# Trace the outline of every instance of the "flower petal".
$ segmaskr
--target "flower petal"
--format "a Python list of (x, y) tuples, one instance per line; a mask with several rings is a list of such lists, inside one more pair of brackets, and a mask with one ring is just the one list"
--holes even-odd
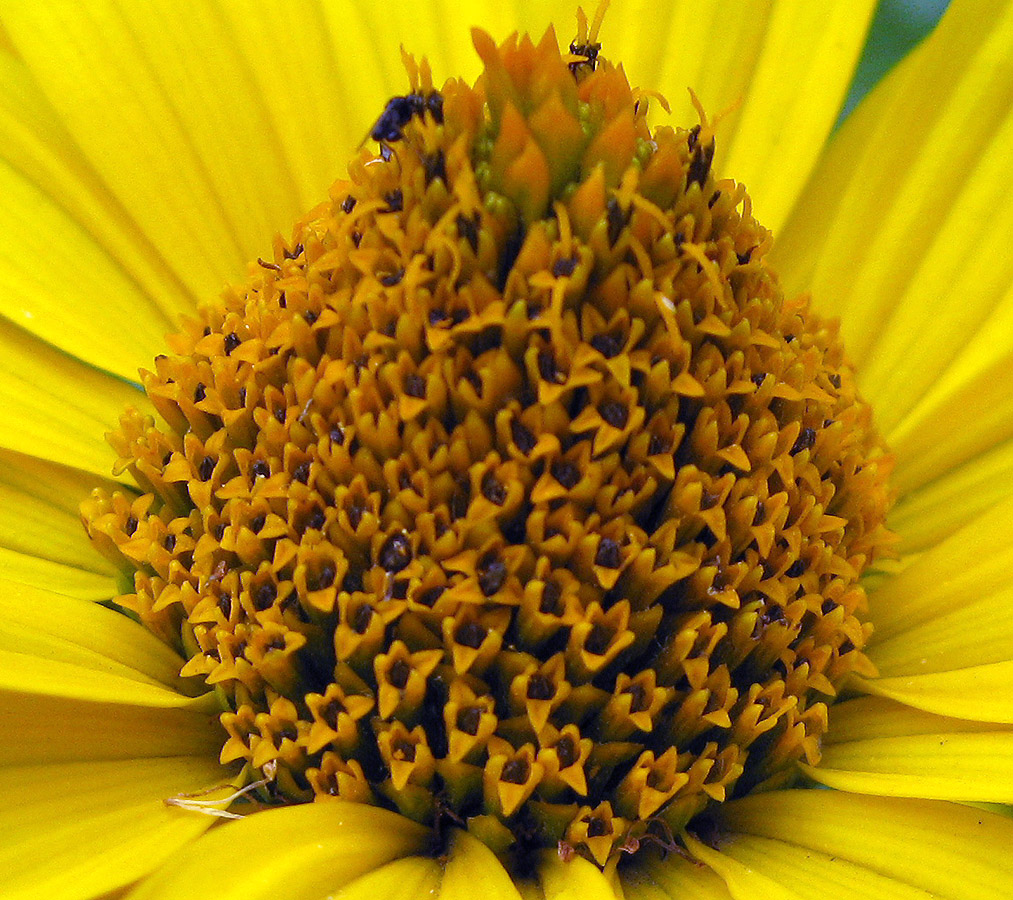
[(79, 505), (92, 489), (100, 485), (111, 491), (118, 487), (107, 479), (100, 479), (86, 473), (19, 454), (0, 451), (0, 547), (47, 559), (51, 561), (110, 576), (115, 573), (115, 568), (93, 548), (81, 524)]
[(1008, 849), (1013, 838), (1013, 820), (971, 807), (939, 801), (870, 797), (831, 791), (790, 790), (757, 794), (721, 806), (717, 815), (732, 832), (768, 838), (837, 858), (946, 900), (1000, 900), (1008, 895), (1010, 871)]
[(734, 900), (800, 900), (800, 896), (777, 881), (772, 879), (758, 870), (739, 861), (732, 855), (714, 850), (688, 834), (683, 837), (690, 852), (722, 877)]
[(173, 898), (214, 897), (218, 900), (253, 900), (283, 897), (298, 900), (322, 897), (399, 857), (415, 854), (423, 848), (429, 832), (410, 820), (389, 811), (368, 805), (335, 801), (273, 808), (218, 827), (179, 852), (128, 896), (133, 900), (169, 900)]
[(741, 105), (718, 128), (718, 166), (722, 172), (747, 185), (760, 221), (777, 232), (792, 208), (838, 116), (875, 7), (875, 2), (836, 2), (816, 4), (804, 0), (752, 6), (732, 11), (722, 5), (675, 1), (635, 0), (612, 3), (603, 28), (603, 55), (622, 62), (635, 85), (664, 92), (672, 105), (671, 123), (687, 127), (698, 122), (686, 88), (695, 90), (709, 114), (714, 115), (741, 101)]
[(0, 374), (0, 447), (104, 476), (111, 472), (115, 454), (103, 439), (103, 434), (114, 426), (126, 405), (142, 405), (143, 395), (126, 383), (86, 366), (17, 329), (0, 327), (0, 359), (4, 360)]
[(386, 900), (411, 900), (436, 895), (442, 872), (440, 864), (434, 858), (419, 856), (409, 856), (388, 863), (350, 882), (333, 895), (335, 900), (375, 900), (380, 897)]
[(49, 589), (60, 594), (88, 600), (106, 600), (118, 593), (114, 579), (107, 575), (84, 571), (80, 569), (37, 557), (23, 554), (0, 547), (0, 570), (10, 582)]
[(439, 894), (439, 900), (472, 900), (476, 895), (486, 900), (520, 900), (520, 896), (509, 875), (489, 847), (465, 831), (454, 831), (449, 856)]
[(4, 873), (4, 896), (12, 900), (92, 898), (140, 878), (213, 824), (214, 818), (168, 807), (163, 800), (180, 792), (199, 792), (221, 781), (224, 771), (213, 758), (173, 757), (166, 758), (0, 767), (0, 828), (5, 836), (0, 851), (0, 867)]
[(721, 878), (712, 870), (702, 865), (693, 863), (682, 857), (673, 855), (663, 860), (651, 859), (643, 864), (632, 867), (623, 874), (623, 884), (627, 900), (706, 900), (731, 900), (732, 896)]
[(966, 801), (1013, 802), (1013, 729), (941, 716), (907, 708), (885, 699), (869, 697), (834, 705), (830, 714), (830, 728), (818, 767), (802, 766), (805, 772), (820, 783), (842, 790), (883, 795)]
[(607, 878), (597, 866), (585, 859), (578, 857), (564, 863), (556, 852), (548, 851), (542, 855), (538, 868), (538, 874), (545, 900), (615, 900), (616, 895)]
[(885, 79), (842, 127), (812, 177), (804, 199), (773, 255), (790, 290), (811, 290), (820, 309), (841, 317), (848, 350), (858, 364), (864, 391), (876, 404), (877, 420), (899, 457), (895, 483), (909, 491), (1013, 432), (1013, 419), (977, 421), (989, 417), (991, 397), (968, 402), (1009, 350), (1013, 324), (1013, 263), (1004, 238), (1013, 226), (1013, 207), (1008, 200), (1013, 152), (1013, 6), (1007, 0), (973, 3), (953, 2), (936, 32)]

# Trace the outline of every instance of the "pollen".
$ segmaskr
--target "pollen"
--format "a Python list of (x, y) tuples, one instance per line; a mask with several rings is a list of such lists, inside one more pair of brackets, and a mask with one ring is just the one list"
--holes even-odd
[(714, 803), (795, 779), (797, 761), (818, 765), (828, 706), (851, 672), (870, 674), (862, 575), (886, 549), (889, 461), (832, 322), (820, 320), (804, 298), (786, 298), (767, 260), (772, 235), (756, 221), (744, 186), (715, 176), (715, 126), (649, 128), (646, 99), (598, 50), (599, 16), (563, 54), (551, 29), (538, 43), (516, 35), (500, 45), (474, 32), (485, 71), (474, 86), (453, 79), (435, 89), (428, 66), (406, 56), (411, 92), (388, 103), (342, 181), (237, 285), (185, 327), (141, 379), (158, 419), (129, 409), (110, 438), (138, 492), (95, 493), (81, 507), (90, 538), (120, 567), (129, 586), (115, 602), (184, 656), (183, 677), (221, 700), (222, 765), (267, 804), (343, 800), (382, 805), (428, 825), (466, 827), (506, 857), (553, 847), (599, 864), (670, 840)]

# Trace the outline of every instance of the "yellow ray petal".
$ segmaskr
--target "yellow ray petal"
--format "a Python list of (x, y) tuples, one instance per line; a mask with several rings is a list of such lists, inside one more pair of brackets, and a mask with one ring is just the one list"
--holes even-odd
[(840, 859), (949, 900), (1000, 900), (1008, 895), (1010, 871), (1008, 849), (1013, 838), (1013, 820), (966, 806), (939, 801), (869, 797), (838, 792), (793, 790), (758, 794), (721, 806), (719, 816), (731, 831), (778, 840)]
[(915, 707), (943, 715), (1006, 724), (1013, 723), (1013, 661), (1008, 661), (921, 675), (906, 675), (887, 678), (867, 679), (854, 677), (855, 686), (864, 692), (897, 700)]
[(870, 616), (875, 628), (873, 645), (882, 644), (896, 637), (902, 641), (905, 632), (964, 607), (980, 598), (987, 598), (1002, 591), (1013, 562), (1013, 498), (1007, 498), (910, 562), (903, 570), (882, 582), (870, 595)]
[(118, 593), (115, 581), (110, 575), (88, 572), (77, 568), (23, 554), (0, 547), (0, 569), (7, 580), (32, 587), (42, 587), (61, 594), (87, 600), (106, 600)]
[[(6, 649), (15, 650), (14, 635), (22, 641), (26, 636), (52, 640), (48, 652), (41, 655), (48, 660), (55, 660), (58, 646), (88, 651), (98, 663), (95, 667), (98, 671), (116, 671), (123, 676), (179, 690), (183, 687), (178, 675), (184, 661), (149, 631), (125, 615), (78, 598), (72, 598), (39, 588), (12, 583), (0, 577), (0, 641)], [(22, 642), (20, 652), (24, 654), (33, 652)]]
[(730, 893), (735, 900), (801, 900), (801, 896), (759, 870), (740, 862), (734, 857), (707, 846), (690, 835), (686, 835), (684, 839), (688, 848), (693, 855), (709, 866), (723, 878)]
[(0, 768), (0, 828), (5, 836), (0, 848), (0, 867), (4, 873), (4, 896), (10, 900), (91, 898), (140, 878), (213, 824), (214, 818), (168, 807), (163, 800), (181, 792), (198, 792), (219, 783), (227, 773), (213, 758), (171, 757), (167, 758), (9, 767)]
[(477, 895), (486, 900), (520, 900), (520, 896), (509, 875), (489, 847), (465, 831), (454, 831), (449, 856), (439, 894), (439, 900), (473, 900)]
[(338, 891), (334, 896), (334, 900), (375, 900), (380, 897), (386, 900), (416, 900), (436, 895), (441, 876), (441, 867), (435, 859), (421, 856), (412, 856), (398, 859), (357, 878)]
[[(0, 80), (5, 86), (0, 102), (0, 157), (69, 217), (121, 270), (117, 277), (130, 281), (130, 291), (141, 291), (148, 299), (133, 314), (170, 325), (184, 309), (192, 309), (193, 302), (138, 228), (117, 204), (85, 159), (37, 84), (24, 61), (9, 48), (0, 57)], [(20, 297), (26, 303), (35, 302), (29, 297)]]
[(114, 574), (115, 568), (92, 547), (82, 526), (78, 506), (94, 487), (101, 485), (110, 491), (118, 487), (108, 479), (101, 479), (78, 470), (60, 466), (20, 454), (0, 451), (0, 546), (88, 571), (110, 575)]
[(715, 872), (704, 865), (690, 861), (679, 856), (673, 855), (662, 860), (652, 859), (634, 867), (624, 875), (624, 885), (628, 900), (670, 900), (675, 897), (681, 900), (731, 900), (732, 896), (721, 877)]
[(737, 835), (722, 842), (720, 853), (782, 885), (790, 886), (798, 897), (825, 900), (933, 900), (934, 895), (829, 854), (770, 839), (746, 835)]
[(0, 359), (4, 360), (0, 378), (0, 447), (104, 476), (111, 472), (115, 454), (102, 437), (117, 421), (125, 405), (142, 405), (143, 395), (124, 382), (86, 366), (17, 329), (0, 328)]
[(615, 1), (608, 11), (603, 32), (603, 55), (622, 61), (634, 84), (663, 92), (674, 107), (671, 122), (686, 126), (698, 122), (686, 89), (692, 87), (712, 115), (741, 100), (742, 106), (718, 129), (718, 170), (747, 185), (760, 221), (777, 233), (795, 202), (835, 122), (864, 41), (875, 2), (838, 2), (815, 4), (801, 0), (771, 4), (753, 4), (740, 15), (730, 15), (723, 5), (649, 0)]
[[(1000, 236), (1009, 229), (1001, 217), (1010, 215), (1007, 200), (1013, 132), (1010, 108), (1013, 86), (1013, 8), (1004, 0), (952, 4), (936, 32), (887, 77), (844, 125), (811, 178), (804, 200), (786, 229), (775, 255), (789, 290), (812, 290), (818, 308), (842, 317), (846, 346), (859, 364), (864, 389), (876, 405), (878, 423), (888, 433), (938, 379), (1009, 287), (1013, 266)], [(899, 459), (899, 478), (904, 481), (904, 466), (915, 460)]]
[(542, 855), (538, 869), (538, 873), (545, 900), (615, 900), (615, 893), (606, 877), (599, 868), (587, 860), (577, 857), (564, 863), (556, 852), (548, 851)]
[(328, 802), (271, 809), (219, 826), (182, 850), (128, 896), (133, 900), (188, 900), (195, 897), (213, 897), (217, 900), (271, 900), (280, 896), (292, 900), (316, 900), (397, 858), (419, 852), (425, 845), (427, 830), (405, 818), (385, 810), (363, 804)]
[(818, 767), (802, 766), (807, 775), (827, 786), (861, 793), (938, 799), (1007, 802), (1013, 801), (1013, 729), (946, 717), (911, 709), (881, 698), (870, 697), (835, 705), (830, 714), (830, 729)]

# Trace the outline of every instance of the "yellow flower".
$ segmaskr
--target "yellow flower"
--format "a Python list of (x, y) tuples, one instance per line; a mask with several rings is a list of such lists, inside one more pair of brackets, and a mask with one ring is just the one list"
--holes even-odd
[[(998, 898), (1009, 894), (1013, 785), (1013, 628), (1005, 579), (1013, 534), (1013, 254), (1009, 253), (1013, 3), (956, 1), (940, 26), (828, 140), (874, 4), (613, 4), (597, 60), (594, 23), (561, 59), (551, 34), (540, 44), (473, 37), (485, 72), (476, 90), (443, 77), (479, 74), (467, 26), (479, 24), (501, 39), (519, 25), (539, 36), (554, 12), (529, 3), (520, 23), (496, 2), (453, 11), (297, 2), (254, 10), (212, 2), (8, 4), (0, 31), (0, 249), (4, 264), (0, 367), (0, 606), (0, 856), (9, 897), (485, 897)], [(647, 132), (651, 93), (630, 94), (619, 61), (633, 82), (671, 96), (673, 129)], [(410, 94), (400, 73), (399, 41), (428, 56), (438, 81), (409, 59)], [(708, 123), (681, 93), (686, 84), (722, 118)], [(884, 531), (886, 471), (897, 500)]]

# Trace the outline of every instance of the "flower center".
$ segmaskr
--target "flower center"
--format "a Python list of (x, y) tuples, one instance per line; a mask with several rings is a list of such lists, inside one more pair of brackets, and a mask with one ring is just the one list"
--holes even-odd
[(224, 705), (222, 763), (240, 762), (244, 781), (266, 780), (261, 799), (277, 804), (335, 797), (387, 806), (423, 823), (465, 825), (497, 850), (559, 845), (598, 862), (671, 837), (712, 803), (790, 778), (795, 760), (817, 764), (830, 701), (848, 672), (868, 670), (861, 574), (885, 542), (886, 458), (833, 327), (812, 315), (804, 299), (786, 300), (765, 258), (771, 237), (754, 219), (743, 186), (713, 177), (713, 129), (648, 129), (645, 104), (589, 39), (562, 57), (551, 31), (540, 41), (475, 39), (486, 70), (475, 87), (451, 80), (439, 92), (409, 59), (412, 93), (390, 101), (371, 132), (380, 153), (361, 152), (326, 201), (295, 226), (292, 238), (174, 342), (142, 380), (161, 422), (128, 411), (112, 441), (143, 495), (95, 494), (83, 507), (91, 537), (132, 574), (133, 590), (116, 601), (188, 658), (183, 673), (214, 689)]

